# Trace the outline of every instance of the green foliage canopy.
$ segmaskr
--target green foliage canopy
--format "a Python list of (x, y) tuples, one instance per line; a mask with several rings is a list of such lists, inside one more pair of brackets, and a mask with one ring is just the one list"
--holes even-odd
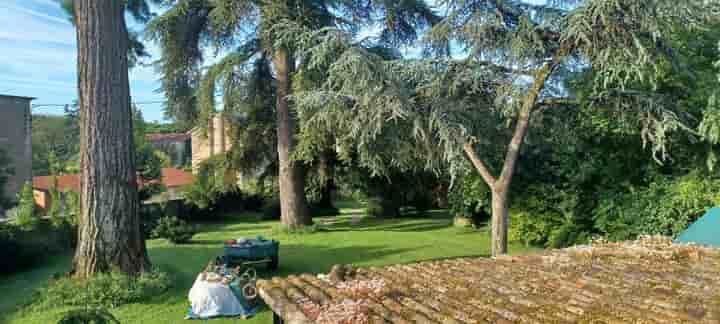
[(18, 195), (18, 205), (15, 220), (15, 222), (22, 230), (29, 231), (33, 229), (38, 225), (40, 218), (35, 209), (35, 203), (33, 194), (32, 183), (25, 183)]
[[(150, 39), (159, 41), (163, 55), (158, 65), (163, 76), (162, 87), (169, 99), (166, 112), (168, 116), (179, 122), (195, 124), (205, 127), (207, 119), (215, 110), (215, 98), (217, 89), (221, 86), (223, 99), (223, 110), (226, 115), (245, 115), (255, 107), (274, 103), (271, 96), (258, 98), (259, 94), (267, 93), (272, 86), (272, 77), (269, 58), (275, 48), (295, 49), (297, 44), (287, 41), (281, 26), (294, 25), (313, 30), (325, 27), (335, 27), (354, 33), (362, 26), (380, 27), (380, 37), (377, 42), (393, 44), (411, 43), (418, 38), (418, 29), (429, 26), (439, 20), (423, 1), (302, 1), (298, 0), (278, 1), (226, 1), (186, 0), (176, 2), (161, 16), (153, 20), (148, 29)], [(207, 47), (226, 54), (219, 62), (206, 69), (202, 66)]]
[[(304, 69), (311, 71), (327, 71), (323, 87), (294, 95), (300, 111), (311, 115), (309, 119), (342, 132), (340, 136), (352, 139), (360, 155), (366, 154), (365, 164), (374, 169), (403, 162), (402, 151), (389, 158), (390, 164), (376, 162), (382, 155), (370, 143), (378, 141), (379, 134), (392, 133), (389, 137), (407, 143), (393, 132), (399, 132), (437, 151), (425, 150), (427, 168), (440, 166), (433, 157), (449, 162), (454, 173), (466, 168), (462, 145), (470, 140), (482, 152), (498, 152), (492, 146), (500, 139), (509, 140), (508, 127), (512, 127), (523, 109), (524, 98), (535, 86), (540, 98), (526, 113), (530, 114), (563, 107), (576, 107), (582, 101), (625, 115), (637, 121), (639, 133), (659, 162), (667, 158), (668, 135), (673, 131), (687, 128), (681, 119), (675, 96), (656, 92), (659, 81), (668, 70), (677, 71), (675, 55), (677, 49), (669, 38), (678, 33), (690, 33), (707, 28), (718, 12), (717, 2), (656, 0), (650, 1), (553, 1), (539, 6), (517, 1), (442, 1), (451, 14), (433, 28), (426, 39), (429, 53), (447, 54), (455, 43), (465, 58), (448, 57), (432, 59), (386, 61), (350, 43), (351, 38), (338, 31), (294, 33), (308, 39)], [(573, 75), (593, 70), (592, 89), (580, 98), (564, 85)], [(543, 73), (550, 73), (546, 81), (535, 78)], [(489, 154), (484, 154), (490, 162), (499, 160)], [(383, 145), (391, 151), (400, 146)]]

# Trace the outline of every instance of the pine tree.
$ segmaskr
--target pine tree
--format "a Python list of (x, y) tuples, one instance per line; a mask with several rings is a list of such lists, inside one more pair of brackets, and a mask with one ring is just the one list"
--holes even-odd
[[(223, 114), (228, 118), (236, 114), (241, 116), (250, 109), (256, 109), (258, 102), (254, 91), (261, 88), (258, 81), (272, 87), (274, 102), (263, 102), (265, 110), (275, 109), (276, 142), (282, 221), (287, 228), (298, 228), (312, 223), (305, 195), (305, 171), (303, 165), (295, 160), (298, 120), (292, 104), (288, 99), (292, 93), (296, 72), (298, 43), (284, 41), (288, 26), (299, 26), (306, 29), (316, 30), (332, 26), (355, 30), (364, 22), (382, 21), (381, 40), (392, 44), (415, 40), (417, 29), (435, 22), (436, 17), (422, 1), (309, 1), (295, 0), (273, 1), (233, 1), (179, 0), (164, 14), (153, 21), (149, 29), (153, 38), (160, 41), (163, 55), (160, 65), (163, 89), (169, 98), (166, 112), (177, 121), (204, 126), (216, 112), (214, 107), (216, 90), (221, 84), (223, 93)], [(202, 67), (203, 53), (206, 43), (217, 49), (231, 49), (230, 53), (204, 73)], [(195, 109), (197, 103), (202, 110)]]
[[(426, 52), (436, 58), (386, 61), (347, 42), (350, 38), (331, 33), (310, 33), (306, 42), (305, 70), (324, 74), (325, 82), (319, 90), (294, 94), (301, 112), (312, 115), (311, 120), (341, 132), (343, 138), (354, 143), (365, 165), (374, 169), (423, 164), (427, 168), (436, 170), (446, 168), (456, 175), (465, 169), (468, 160), (490, 189), (492, 196), (492, 255), (507, 254), (508, 207), (512, 181), (528, 131), (542, 112), (551, 109), (570, 109), (584, 103), (613, 110), (627, 122), (635, 125), (656, 161), (667, 159), (667, 134), (685, 128), (673, 98), (654, 90), (658, 79), (669, 70), (676, 69), (673, 44), (667, 38), (679, 31), (690, 32), (698, 28), (707, 28), (718, 16), (718, 2), (698, 0), (681, 1), (659, 0), (555, 0), (539, 4), (510, 0), (446, 0), (439, 3), (449, 11), (443, 21), (434, 26), (426, 38)], [(565, 84), (572, 76), (585, 71), (593, 71), (593, 92), (586, 97), (576, 97)]]
[(81, 121), (80, 125), (81, 187), (80, 199), (81, 211), (78, 223), (79, 229), (78, 241), (74, 259), (74, 276), (86, 278), (100, 272), (107, 272), (114, 268), (129, 274), (138, 274), (148, 269), (150, 265), (143, 236), (140, 231), (139, 204), (135, 162), (128, 74), (128, 60), (129, 38), (125, 22), (125, 6), (137, 1), (111, 1), (73, 0), (74, 21), (77, 30), (78, 48), (79, 102)]

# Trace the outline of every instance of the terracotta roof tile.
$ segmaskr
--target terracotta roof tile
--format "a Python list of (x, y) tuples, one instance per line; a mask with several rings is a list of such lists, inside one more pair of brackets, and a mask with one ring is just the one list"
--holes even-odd
[[(80, 185), (79, 178), (78, 174), (66, 174), (57, 176), (58, 190), (63, 191), (70, 190), (80, 192)], [(52, 185), (52, 176), (37, 176), (33, 178), (33, 188), (41, 190), (49, 190)]]
[(187, 185), (192, 184), (195, 180), (194, 175), (190, 172), (175, 168), (162, 168), (163, 184), (168, 187), (178, 187)]
[(149, 141), (154, 142), (181, 142), (189, 140), (192, 136), (188, 133), (153, 133), (151, 134), (147, 134), (146, 137)]
[(676, 244), (665, 238), (649, 237), (634, 242), (598, 244), (545, 252), (541, 254), (495, 258), (463, 258), (357, 269), (346, 266), (335, 266), (329, 276), (308, 274), (258, 281), (259, 293), (273, 311), (290, 324), (303, 323), (592, 323), (718, 323), (720, 319), (720, 250)]
[[(194, 182), (195, 178), (192, 173), (182, 170), (174, 168), (162, 168), (162, 181), (165, 186), (170, 188), (183, 186), (191, 184)], [(62, 191), (66, 191), (70, 190), (78, 192), (80, 191), (80, 183), (78, 174), (67, 174), (58, 176), (58, 190)], [(52, 185), (52, 176), (38, 176), (33, 178), (33, 189), (42, 190), (48, 191)]]

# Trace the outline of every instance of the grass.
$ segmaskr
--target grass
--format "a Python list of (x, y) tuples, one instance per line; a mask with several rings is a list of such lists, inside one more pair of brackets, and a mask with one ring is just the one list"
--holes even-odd
[[(140, 304), (125, 305), (110, 311), (123, 323), (190, 323), (182, 319), (189, 307), (187, 294), (198, 272), (202, 270), (210, 259), (222, 253), (222, 242), (227, 239), (260, 235), (281, 241), (280, 256), (280, 268), (277, 273), (259, 272), (261, 277), (280, 276), (303, 272), (318, 273), (328, 272), (333, 264), (352, 264), (360, 266), (375, 266), (461, 256), (488, 256), (489, 236), (487, 231), (474, 231), (452, 227), (452, 218), (442, 211), (434, 211), (424, 218), (409, 218), (385, 220), (362, 218), (363, 210), (356, 205), (342, 204), (340, 216), (317, 218), (318, 230), (308, 234), (290, 234), (277, 230), (278, 222), (257, 222), (257, 215), (249, 214), (236, 215), (223, 223), (201, 224), (202, 231), (194, 237), (189, 245), (172, 245), (163, 240), (148, 241), (149, 254), (153, 263), (171, 272), (175, 278), (175, 285), (167, 292)], [(70, 264), (70, 255), (53, 257), (45, 266), (27, 272), (0, 279), (0, 289), (3, 293), (0, 303), (0, 316), (8, 315), (3, 323), (55, 323), (60, 315), (69, 309), (59, 308), (40, 313), (31, 313), (18, 308), (31, 300), (33, 291), (40, 288), (54, 273), (68, 271)], [(208, 322), (213, 324), (230, 323), (271, 323), (271, 313), (266, 309), (250, 320), (232, 319), (215, 319)], [(521, 253), (528, 250), (524, 246), (511, 245), (511, 253)]]

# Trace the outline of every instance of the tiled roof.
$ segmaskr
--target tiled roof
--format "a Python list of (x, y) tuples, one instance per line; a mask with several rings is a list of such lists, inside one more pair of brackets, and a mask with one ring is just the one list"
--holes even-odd
[(649, 237), (635, 242), (619, 243), (603, 243), (560, 250), (554, 250), (535, 255), (490, 258), (460, 258), (389, 266), (355, 269), (345, 266), (335, 266), (329, 276), (304, 274), (257, 282), (260, 294), (272, 310), (289, 324), (304, 323), (623, 323), (720, 323), (720, 250), (674, 244), (667, 238)]
[(10, 98), (21, 99), (31, 101), (29, 100), (34, 100), (37, 98), (33, 97), (19, 96), (14, 95), (10, 95), (0, 94), (0, 97)]
[(162, 168), (162, 177), (163, 184), (167, 187), (179, 187), (191, 184), (195, 181), (194, 175), (190, 172), (175, 168)]
[[(174, 168), (162, 168), (162, 181), (165, 186), (171, 188), (192, 184), (195, 179), (192, 173), (182, 170)], [(66, 191), (70, 190), (75, 191), (80, 191), (80, 182), (78, 174), (58, 175), (58, 190), (62, 191)], [(52, 185), (52, 176), (39, 176), (37, 177), (33, 177), (33, 189), (48, 191)]]
[[(57, 184), (58, 190), (62, 191), (66, 191), (70, 190), (78, 192), (80, 191), (79, 174), (66, 174), (57, 176)], [(51, 187), (53, 182), (52, 180), (52, 176), (37, 176), (33, 178), (33, 188), (40, 190), (49, 190)]]
[(147, 134), (146, 137), (149, 141), (154, 142), (183, 142), (189, 140), (192, 136), (188, 133), (154, 133), (152, 134)]

